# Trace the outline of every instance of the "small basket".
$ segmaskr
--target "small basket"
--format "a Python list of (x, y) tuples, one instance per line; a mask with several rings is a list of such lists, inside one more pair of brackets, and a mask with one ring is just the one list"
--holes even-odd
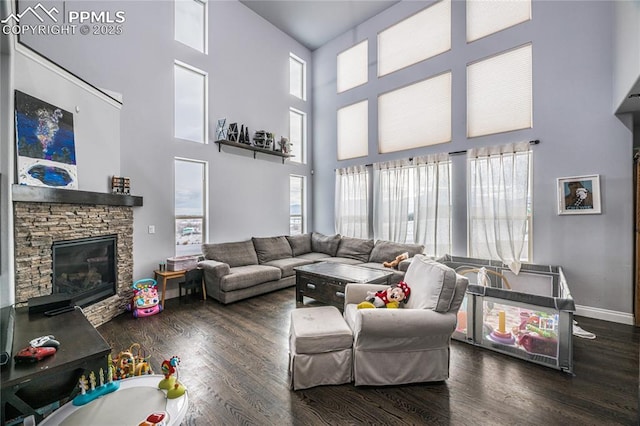
[(198, 261), (198, 256), (192, 255), (187, 255), (185, 256), (172, 257), (167, 259), (167, 271), (174, 271), (187, 270), (196, 269)]

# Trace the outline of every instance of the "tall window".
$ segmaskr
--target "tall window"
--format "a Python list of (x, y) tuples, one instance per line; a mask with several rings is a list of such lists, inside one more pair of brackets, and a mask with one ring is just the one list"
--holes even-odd
[(369, 213), (368, 209), (369, 199), (369, 174), (367, 169), (364, 165), (360, 165), (336, 170), (335, 205), (335, 232), (345, 236), (359, 238), (369, 238)]
[(291, 145), (291, 154), (294, 156), (290, 158), (290, 161), (305, 163), (306, 161), (305, 157), (306, 153), (306, 113), (290, 107), (289, 138)]
[(342, 160), (359, 157), (368, 156), (368, 101), (366, 100), (339, 109), (337, 113), (337, 156), (338, 160)]
[(406, 242), (408, 230), (409, 214), (409, 200), (412, 196), (409, 186), (412, 169), (408, 160), (397, 160), (381, 163), (373, 163), (374, 179), (373, 208), (373, 220), (374, 238), (402, 243)]
[(467, 42), (471, 42), (499, 31), (516, 25), (531, 19), (531, 0), (490, 1), (482, 0), (466, 0), (466, 8)]
[(174, 134), (176, 138), (188, 140), (201, 143), (206, 143), (207, 137), (207, 99), (208, 77), (206, 72), (197, 69), (181, 62), (175, 60), (174, 71)]
[(340, 93), (368, 82), (368, 40), (365, 40), (337, 55), (337, 92)]
[(451, 71), (442, 74), (381, 95), (378, 99), (378, 141), (380, 153), (386, 153), (442, 143), (450, 142), (452, 137), (451, 122)]
[(201, 244), (207, 240), (202, 236), (206, 235), (206, 201), (207, 197), (206, 180), (207, 171), (206, 163), (192, 160), (175, 158), (174, 188), (175, 210), (175, 229), (176, 255), (201, 254)]
[(207, 4), (206, 0), (174, 0), (175, 9), (174, 22), (175, 41), (176, 40), (201, 52), (207, 53)]
[[(412, 185), (413, 200), (413, 217), (409, 217), (412, 224), (413, 237), (412, 242), (424, 245), (426, 254), (437, 257), (451, 253), (452, 244), (451, 239), (451, 162), (448, 154), (437, 154), (413, 158), (414, 170)], [(412, 233), (408, 232), (408, 240)]]
[(302, 100), (306, 100), (306, 62), (290, 52), (289, 65), (290, 63), (290, 94)]
[(468, 137), (473, 137), (533, 127), (532, 116), (532, 45), (529, 44), (467, 65), (467, 128)]
[(515, 274), (519, 273), (521, 261), (530, 261), (529, 245), (531, 244), (531, 153), (528, 141), (503, 146), (474, 149), (468, 151), (468, 180), (469, 255), (473, 257), (500, 260), (507, 265)]
[(304, 219), (305, 205), (304, 198), (305, 200), (305, 178), (302, 176), (290, 175), (290, 235), (295, 235), (305, 233), (305, 223)]
[(383, 31), (378, 34), (378, 76), (383, 76), (445, 52), (451, 49), (451, 0), (442, 0)]

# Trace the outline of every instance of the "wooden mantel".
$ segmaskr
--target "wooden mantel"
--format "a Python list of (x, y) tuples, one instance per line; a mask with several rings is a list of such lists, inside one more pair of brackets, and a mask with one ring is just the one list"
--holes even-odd
[(90, 205), (99, 205), (122, 206), (138, 207), (143, 205), (143, 197), (137, 196), (94, 192), (52, 188), (12, 184), (12, 197), (14, 202), (51, 203), (81, 204)]

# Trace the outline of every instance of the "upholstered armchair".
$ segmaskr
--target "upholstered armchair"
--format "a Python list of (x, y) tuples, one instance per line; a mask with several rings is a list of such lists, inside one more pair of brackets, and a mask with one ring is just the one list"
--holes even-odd
[(358, 309), (357, 305), (368, 297), (367, 292), (374, 292), (388, 287), (383, 285), (363, 284), (350, 284), (346, 286), (344, 316), (354, 335), (353, 356), (355, 385), (394, 385), (420, 382), (443, 381), (449, 377), (450, 341), (456, 326), (457, 315), (469, 281), (447, 266), (429, 259), (422, 255), (416, 255), (409, 267), (404, 280), (411, 288), (410, 297), (404, 305), (397, 309), (385, 308)]

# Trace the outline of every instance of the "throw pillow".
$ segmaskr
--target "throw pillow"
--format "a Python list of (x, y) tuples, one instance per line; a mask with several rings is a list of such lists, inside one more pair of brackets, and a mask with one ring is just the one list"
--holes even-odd
[(271, 237), (259, 238), (253, 237), (252, 239), (257, 255), (259, 263), (262, 264), (273, 260), (277, 260), (292, 257), (292, 251), (288, 241), (284, 236), (280, 236), (276, 237)]
[(312, 252), (311, 251), (311, 236), (310, 232), (305, 234), (285, 236), (291, 247), (293, 257)]
[(313, 232), (311, 240), (311, 247), (313, 252), (317, 252), (327, 254), (335, 258), (337, 252), (340, 241), (340, 235), (338, 234), (330, 236), (327, 236), (321, 233)]
[(374, 246), (374, 241), (371, 239), (363, 239), (342, 236), (339, 247), (336, 253), (336, 257), (340, 257), (354, 259), (366, 263)]
[(451, 268), (447, 266), (430, 259), (423, 255), (415, 255), (405, 275), (404, 280), (411, 288), (411, 296), (404, 307), (411, 309), (432, 309), (437, 312), (445, 312), (449, 311), (455, 290), (456, 282), (456, 272)]
[(203, 244), (203, 253), (207, 260), (214, 260), (225, 263), (232, 267), (251, 265), (258, 264), (258, 260), (252, 240), (246, 240), (248, 241), (213, 244)]
[(404, 244), (381, 240), (378, 240), (372, 250), (368, 261), (372, 263), (380, 263), (393, 261), (400, 254), (407, 252), (410, 258), (418, 254), (421, 254), (424, 250), (424, 246), (417, 244)]

